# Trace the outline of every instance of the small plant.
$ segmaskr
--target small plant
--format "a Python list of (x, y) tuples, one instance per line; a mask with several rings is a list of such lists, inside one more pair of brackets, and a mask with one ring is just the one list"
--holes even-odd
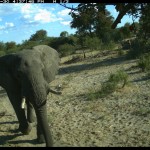
[(142, 69), (143, 73), (145, 71), (150, 71), (150, 53), (146, 53), (148, 54), (145, 54), (141, 56), (140, 57), (138, 62), (138, 66)]
[(111, 74), (108, 80), (108, 82), (114, 82), (117, 87), (118, 84), (118, 87), (121, 83), (121, 88), (123, 88), (128, 82), (128, 75), (125, 71), (121, 70), (119, 70), (115, 73), (117, 74)]
[(118, 89), (120, 88), (124, 88), (125, 84), (126, 86), (128, 82), (128, 74), (122, 70), (117, 71), (115, 74), (111, 74), (106, 82), (102, 84), (101, 90), (96, 91), (96, 90), (93, 92), (89, 92), (87, 95), (88, 100), (92, 100), (104, 97), (112, 93)]
[(117, 50), (118, 52), (118, 56), (121, 56), (125, 54), (125, 51), (123, 49), (119, 49)]

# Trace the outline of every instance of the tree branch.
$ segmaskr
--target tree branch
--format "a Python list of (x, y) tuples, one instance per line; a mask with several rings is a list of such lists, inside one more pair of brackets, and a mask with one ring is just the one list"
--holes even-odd
[(79, 10), (77, 8), (73, 8), (73, 6), (71, 7), (66, 6), (66, 4), (61, 4), (60, 2), (60, 5), (68, 9), (70, 9), (75, 11)]
[[(126, 13), (133, 7), (134, 3), (127, 3), (126, 6), (125, 4), (123, 8), (119, 10), (119, 13), (117, 17), (113, 23), (111, 27), (113, 29), (115, 29), (117, 25), (121, 22), (121, 20)], [(75, 8), (71, 7), (73, 8), (66, 6), (66, 4), (59, 4), (62, 6), (68, 9), (71, 9), (73, 11), (77, 11), (78, 9), (79, 8)], [(107, 5), (118, 5), (115, 3), (104, 3)]]
[(111, 29), (115, 29), (119, 22), (120, 24), (121, 22), (121, 20), (126, 13), (133, 7), (133, 4), (131, 3), (129, 3), (125, 6), (124, 7), (122, 10), (120, 10), (118, 15), (111, 27), (113, 28)]

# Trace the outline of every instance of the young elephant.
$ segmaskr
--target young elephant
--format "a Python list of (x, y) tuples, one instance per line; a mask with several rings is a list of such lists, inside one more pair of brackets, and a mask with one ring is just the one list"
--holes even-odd
[[(28, 135), (31, 130), (31, 126), (27, 121), (32, 122), (34, 117), (33, 116), (32, 108), (34, 107), (37, 119), (37, 137), (40, 143), (46, 141), (46, 146), (52, 146), (52, 139), (47, 119), (47, 110), (46, 105), (47, 95), (50, 91), (56, 94), (60, 94), (59, 92), (51, 90), (48, 85), (51, 81), (55, 79), (55, 76), (58, 71), (59, 67), (59, 57), (57, 51), (48, 46), (44, 45), (39, 45), (27, 50), (23, 50), (17, 53), (7, 55), (0, 57), (0, 84), (6, 91), (12, 105), (14, 109), (19, 122), (19, 130), (23, 133)], [(27, 117), (26, 119), (24, 107), (25, 100), (27, 105)]]

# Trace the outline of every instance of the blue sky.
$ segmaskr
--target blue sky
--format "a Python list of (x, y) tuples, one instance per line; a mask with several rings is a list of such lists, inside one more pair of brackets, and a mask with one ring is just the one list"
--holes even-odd
[[(66, 31), (70, 34), (75, 32), (77, 30), (75, 29), (71, 29), (70, 26), (70, 22), (72, 19), (70, 15), (68, 15), (68, 14), (70, 10), (63, 7), (56, 3), (56, 4), (51, 3), (43, 4), (20, 4), (12, 4), (14, 3), (7, 4), (9, 3), (3, 4), (1, 2), (0, 7), (0, 41), (6, 42), (15, 41), (16, 43), (20, 43), (24, 40), (25, 40), (29, 39), (31, 35), (37, 33), (35, 32), (42, 29), (47, 31), (48, 35), (48, 36), (52, 36), (56, 37), (59, 36), (62, 31)], [(125, 16), (120, 24), (118, 24), (118, 27), (122, 26), (127, 22), (132, 22), (132, 18), (127, 16)], [(111, 13), (115, 19), (118, 13), (115, 10), (114, 6), (108, 6), (107, 8)], [(77, 6), (77, 2), (76, 4), (70, 3), (71, 4), (67, 4), (67, 6)]]

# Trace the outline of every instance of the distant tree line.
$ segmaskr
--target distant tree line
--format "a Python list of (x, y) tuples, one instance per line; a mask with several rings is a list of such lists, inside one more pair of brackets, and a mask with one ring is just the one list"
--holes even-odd
[[(3, 41), (0, 41), (0, 56), (25, 49), (29, 49), (36, 45), (43, 44), (50, 46), (58, 51), (62, 55), (60, 56), (65, 56), (73, 53), (77, 50), (84, 50), (86, 49), (95, 50), (112, 49), (116, 44), (120, 43), (124, 39), (134, 37), (136, 36), (138, 40), (135, 44), (134, 49), (132, 46), (131, 49), (134, 54), (133, 50), (141, 49), (139, 53), (143, 50), (144, 51), (149, 50), (149, 46), (150, 26), (149, 22), (150, 18), (150, 7), (149, 3), (117, 3), (119, 4), (114, 3), (111, 5), (114, 5), (117, 12), (119, 12), (118, 16), (115, 21), (110, 12), (106, 8), (107, 3), (101, 4), (103, 3), (80, 3), (77, 8), (70, 12), (72, 19), (71, 24), (71, 28), (76, 28), (77, 32), (74, 34), (70, 34), (66, 31), (62, 31), (59, 37), (50, 37), (47, 35), (47, 31), (43, 30), (36, 31), (36, 33), (32, 35), (29, 39), (25, 40), (20, 44), (17, 44), (13, 41), (4, 43)], [(135, 22), (133, 18), (133, 24), (127, 23), (123, 26), (119, 28), (115, 28), (125, 14), (131, 15), (135, 18), (139, 17), (139, 23)]]
[[(106, 31), (102, 31), (105, 36), (101, 37), (99, 37), (93, 34), (93, 36), (88, 35), (80, 34), (78, 32), (74, 34), (70, 34), (66, 31), (63, 31), (61, 32), (59, 37), (50, 37), (47, 35), (47, 31), (43, 30), (44, 29), (36, 31), (36, 33), (31, 35), (31, 37), (27, 40), (22, 41), (22, 43), (21, 44), (17, 44), (17, 43), (13, 41), (4, 43), (3, 41), (0, 41), (0, 56), (11, 53), (14, 53), (23, 49), (29, 49), (33, 47), (34, 46), (41, 44), (45, 44), (57, 50), (61, 55), (62, 56), (68, 55), (74, 53), (76, 50), (84, 48), (91, 49), (91, 50), (95, 49), (101, 49), (113, 42), (114, 43), (116, 43), (126, 38), (132, 37), (134, 34), (135, 33), (131, 32), (129, 28), (130, 24), (128, 23), (126, 23), (123, 27), (112, 30), (107, 34)], [(136, 23), (137, 25), (138, 27), (138, 23)]]

